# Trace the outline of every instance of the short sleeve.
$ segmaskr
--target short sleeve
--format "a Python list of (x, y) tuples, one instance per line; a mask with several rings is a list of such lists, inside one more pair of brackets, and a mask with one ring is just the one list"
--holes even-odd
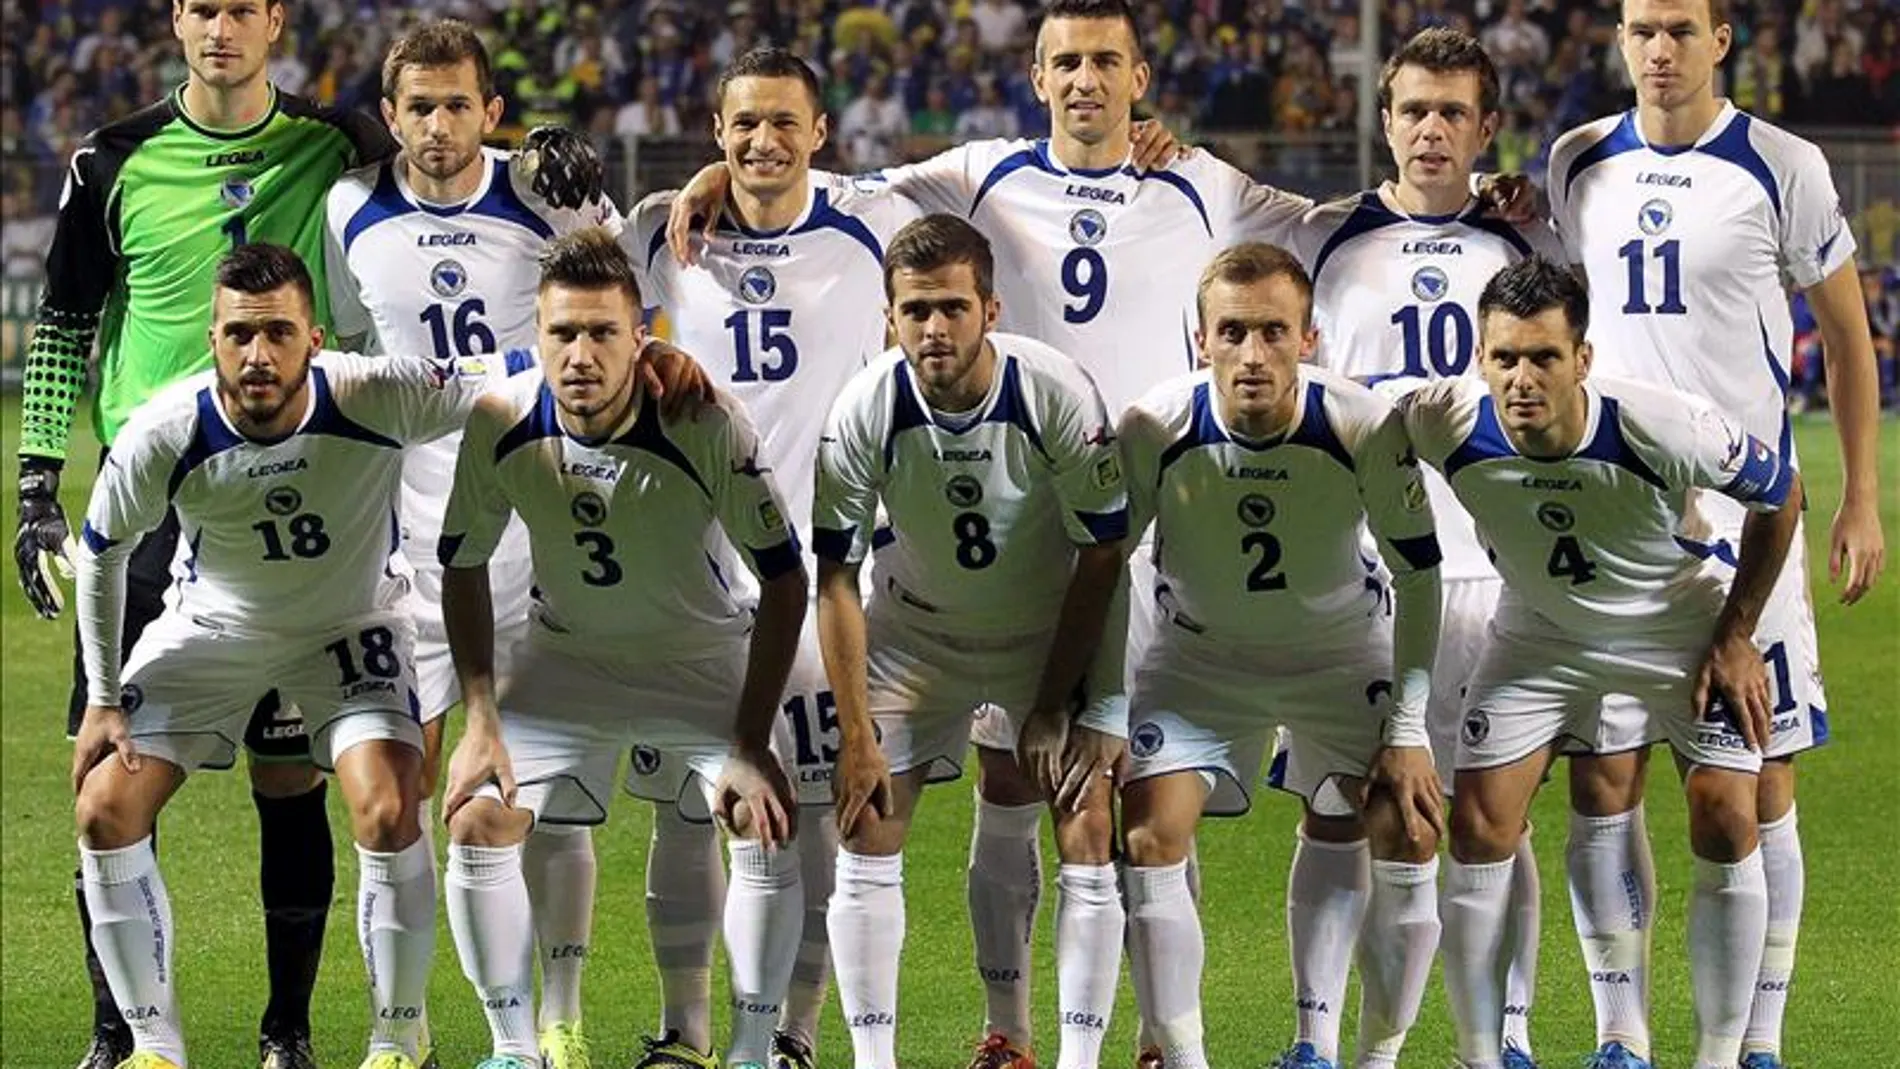
[(759, 435), (739, 404), (728, 399), (727, 419), (717, 432), (716, 455), (710, 459), (717, 517), (730, 542), (744, 550), (745, 563), (758, 579), (768, 582), (801, 568), (798, 539), (768, 468), (761, 463)]
[(459, 451), (437, 551), (439, 563), (445, 567), (470, 568), (484, 566), (501, 540), (513, 510), (501, 486), (495, 448), (507, 428), (509, 408), (499, 396), (477, 405), (469, 417)]
[(1435, 525), (1415, 448), (1410, 441), (1399, 412), (1389, 410), (1361, 444), (1355, 456), (1355, 470), (1368, 525), (1378, 542), (1382, 557), (1394, 572), (1427, 570), (1438, 566), (1443, 557), (1435, 534)]
[(93, 488), (81, 534), (93, 552), (100, 553), (112, 545), (136, 539), (161, 525), (170, 506), (171, 476), (181, 457), (166, 435), (161, 433), (162, 419), (151, 404), (123, 428), (108, 452)]
[(1224, 226), (1217, 224), (1215, 238), (1222, 243), (1262, 242), (1295, 251), (1302, 228), (1302, 220), (1316, 204), (1312, 199), (1255, 181), (1232, 165), (1218, 159), (1209, 161), (1209, 181), (1214, 195), (1223, 207)]
[(1801, 141), (1788, 174), (1779, 236), (1781, 269), (1797, 288), (1805, 289), (1817, 284), (1844, 265), (1853, 263), (1856, 245), (1825, 159), (1817, 147)]
[(1168, 444), (1168, 429), (1152, 414), (1138, 404), (1129, 406), (1119, 421), (1117, 440), (1121, 453), (1129, 510), (1128, 537), (1139, 539), (1154, 520), (1158, 508), (1157, 499), (1161, 456)]
[(881, 467), (875, 443), (862, 406), (868, 395), (849, 389), (834, 405), (821, 434), (817, 452), (812, 524), (812, 550), (817, 557), (848, 566), (861, 562), (869, 551), (881, 483)]
[(347, 219), (341, 218), (334, 202), (341, 187), (334, 187), (331, 194), (332, 202), (324, 240), (325, 274), (335, 334), (337, 341), (361, 339), (357, 344), (366, 352), (373, 350), (374, 321), (362, 300), (360, 284), (348, 260), (340, 235)]
[(963, 216), (969, 216), (976, 190), (973, 169), (980, 148), (995, 142), (973, 142), (949, 148), (925, 160), (854, 177), (848, 180), (851, 187), (861, 192), (874, 193), (882, 189), (889, 189), (907, 198), (924, 212), (940, 212)]
[(660, 258), (672, 256), (665, 243), (665, 227), (675, 191), (662, 191), (648, 195), (629, 212), (623, 227), (618, 230), (618, 239), (633, 266), (644, 312), (664, 308), (670, 300), (665, 290), (665, 265), (659, 262)]
[(439, 361), (413, 356), (392, 356), (373, 360), (371, 375), (380, 381), (389, 398), (388, 415), (392, 434), (406, 446), (431, 441), (462, 428), (476, 400), (485, 392), (488, 380), (487, 362), (476, 357)]
[(1779, 510), (1786, 502), (1792, 484), (1793, 468), (1771, 446), (1743, 430), (1738, 424), (1710, 405), (1695, 404), (1684, 427), (1687, 447), (1681, 459), (1683, 481), (1694, 486), (1719, 492), (1753, 511), (1770, 512)]
[(1080, 381), (1067, 390), (1052, 391), (1049, 418), (1045, 424), (1044, 446), (1058, 498), (1062, 502), (1064, 526), (1069, 538), (1078, 545), (1092, 545), (1119, 541), (1129, 534), (1128, 496), (1117, 439), (1098, 391), (1077, 369)]
[(1462, 379), (1442, 379), (1437, 381), (1421, 383), (1393, 400), (1397, 421), (1409, 446), (1417, 457), (1442, 471), (1446, 459), (1455, 446), (1451, 415)]

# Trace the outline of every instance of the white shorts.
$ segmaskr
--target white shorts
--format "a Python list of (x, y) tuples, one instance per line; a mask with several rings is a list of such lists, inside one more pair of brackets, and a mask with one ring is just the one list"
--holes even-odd
[[(416, 624), (415, 667), (423, 723), (438, 719), (462, 699), (448, 643), (440, 599), (441, 567), (416, 567), (412, 586), (400, 609), (412, 616)], [(531, 602), (528, 592), (531, 585), (527, 562), (505, 568), (501, 562), (491, 562), (490, 573), (494, 616), (494, 670), (498, 689), (508, 678), (515, 646), (526, 636)]]
[(422, 745), (412, 660), (413, 624), (399, 613), (373, 614), (331, 631), (305, 636), (245, 635), (205, 627), (167, 610), (142, 633), (124, 665), (122, 699), (137, 750), (185, 769), (232, 767), (259, 698), (275, 688), (285, 709), (300, 709), (313, 763), (327, 771), (333, 769), (336, 757), (362, 741), (397, 740), (420, 750)]
[(1427, 728), (1441, 785), (1449, 793), (1453, 785), (1460, 728), (1464, 717), (1466, 687), (1482, 652), (1503, 584), (1499, 578), (1450, 580), (1444, 583), (1439, 642), (1432, 670), (1432, 686), (1427, 708)]
[[(1770, 743), (1765, 756), (1773, 758), (1787, 757), (1827, 743), (1829, 736), (1827, 709), (1809, 581), (1803, 519), (1798, 525), (1780, 576), (1764, 607), (1754, 638), (1766, 661), (1773, 700)], [(1710, 567), (1722, 576), (1725, 585), (1733, 580), (1734, 567), (1712, 554)]]
[[(1052, 638), (1051, 634), (975, 637), (950, 636), (924, 629), (894, 611), (880, 611), (875, 601), (869, 611), (867, 672), (870, 710), (879, 734), (880, 746), (894, 775), (923, 767), (928, 783), (958, 778), (972, 737), (980, 735), (980, 746), (1014, 750), (1016, 734), (1015, 718), (1031, 709)], [(971, 730), (978, 719), (982, 721), (981, 732)]]
[(1665, 741), (1689, 763), (1751, 773), (1759, 772), (1761, 759), (1721, 715), (1697, 717), (1691, 709), (1694, 675), (1707, 649), (1703, 643), (1592, 645), (1552, 629), (1534, 635), (1493, 631), (1467, 690), (1467, 710), (1461, 725), (1456, 765), (1459, 770), (1478, 770), (1512, 764), (1554, 743), (1568, 753), (1611, 754)]
[(1202, 811), (1213, 817), (1247, 813), (1265, 754), (1277, 741), (1276, 725), (1286, 728), (1284, 749), (1275, 755), (1266, 783), (1301, 796), (1314, 811), (1327, 816), (1351, 815), (1357, 808), (1337, 787), (1340, 777), (1363, 777), (1379, 750), (1391, 687), (1391, 631), (1383, 620), (1371, 641), (1322, 649), (1276, 648), (1156, 642), (1138, 669), (1131, 693), (1129, 759), (1124, 782), (1191, 770), (1201, 772), (1211, 789)]
[[(676, 804), (683, 818), (702, 823), (712, 820), (712, 791), (731, 748), (737, 705), (747, 665), (748, 645), (742, 641), (715, 655), (691, 661), (633, 663), (578, 650), (536, 627), (514, 654), (515, 673), (499, 696), (503, 734), (518, 785), (516, 806), (532, 811), (537, 821), (555, 824), (597, 824), (605, 821), (619, 760), (630, 748), (641, 775), (628, 786), (639, 798)], [(477, 793), (500, 797), (492, 782)]]

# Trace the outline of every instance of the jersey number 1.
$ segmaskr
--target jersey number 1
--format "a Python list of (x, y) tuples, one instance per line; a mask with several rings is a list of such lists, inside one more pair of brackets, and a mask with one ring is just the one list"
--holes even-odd
[(233, 248), (247, 244), (247, 232), (245, 220), (241, 214), (234, 214), (219, 228), (228, 237)]

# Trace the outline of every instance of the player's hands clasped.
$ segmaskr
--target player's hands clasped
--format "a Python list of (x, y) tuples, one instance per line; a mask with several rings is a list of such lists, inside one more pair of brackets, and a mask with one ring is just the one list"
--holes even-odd
[(1718, 627), (1716, 636), (1697, 675), (1693, 696), (1693, 715), (1701, 717), (1715, 699), (1722, 702), (1730, 719), (1752, 751), (1765, 752), (1771, 737), (1771, 700), (1766, 669), (1761, 655), (1748, 631), (1724, 625)]
[(65, 604), (60, 582), (73, 580), (74, 568), (67, 548), (71, 540), (69, 525), (58, 500), (59, 468), (54, 464), (29, 458), (23, 461), (19, 482), (19, 507), (15, 551), (19, 580), (29, 602), (38, 616), (48, 620), (57, 618)]
[(1424, 841), (1428, 833), (1441, 839), (1445, 836), (1442, 798), (1444, 794), (1430, 751), (1423, 747), (1385, 746), (1377, 754), (1367, 777), (1361, 800), (1362, 808), (1367, 794), (1375, 790), (1386, 792), (1395, 800), (1404, 823), (1408, 840), (1415, 844)]
[(766, 849), (789, 843), (796, 835), (796, 804), (790, 782), (776, 756), (767, 748), (755, 746), (736, 746), (725, 762), (714, 791), (716, 801), (715, 816), (733, 834), (756, 839)]
[(444, 801), (444, 821), (451, 819), (459, 809), (473, 798), (476, 791), (492, 781), (497, 785), (504, 805), (513, 806), (518, 787), (512, 768), (512, 763), (494, 717), (470, 716), (467, 730), (453, 752), (448, 767), (447, 789)]
[(868, 812), (880, 818), (891, 815), (893, 796), (888, 762), (874, 739), (854, 740), (846, 738), (834, 768), (833, 789), (835, 808), (840, 834), (847, 839), (851, 838), (860, 821)]
[(74, 794), (78, 795), (85, 779), (92, 769), (115, 754), (129, 773), (138, 773), (142, 763), (129, 733), (129, 720), (122, 708), (88, 705), (75, 742), (71, 778)]

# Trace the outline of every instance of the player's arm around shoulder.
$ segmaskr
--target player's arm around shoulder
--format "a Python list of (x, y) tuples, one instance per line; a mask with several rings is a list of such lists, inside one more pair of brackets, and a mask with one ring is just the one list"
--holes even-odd
[(1406, 438), (1421, 460), (1442, 471), (1446, 460), (1470, 426), (1486, 388), (1482, 381), (1467, 377), (1454, 377), (1435, 380), (1403, 379), (1380, 384), (1377, 390), (1390, 400)]
[(373, 356), (330, 351), (320, 354), (315, 360), (333, 371), (332, 382), (338, 404), (349, 414), (406, 446), (434, 440), (462, 428), (474, 403), (488, 390), (489, 363), (503, 358), (498, 355), (441, 359), (409, 355)]

